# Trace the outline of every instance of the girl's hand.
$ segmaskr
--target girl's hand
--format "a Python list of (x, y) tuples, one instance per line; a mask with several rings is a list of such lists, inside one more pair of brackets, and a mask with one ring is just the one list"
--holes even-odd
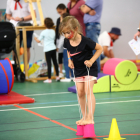
[(70, 60), (69, 58), (68, 65), (72, 70), (74, 67), (74, 65), (71, 59)]
[(57, 53), (59, 49), (57, 47), (56, 49)]
[(42, 42), (41, 41), (37, 39), (39, 38), (35, 37), (34, 36), (34, 40), (38, 43)]
[(86, 60), (84, 63), (86, 66), (90, 68), (91, 67), (93, 63), (89, 60)]

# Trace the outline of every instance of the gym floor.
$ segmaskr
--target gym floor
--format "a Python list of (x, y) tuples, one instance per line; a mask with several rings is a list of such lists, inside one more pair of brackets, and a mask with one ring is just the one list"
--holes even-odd
[[(81, 140), (84, 138), (76, 136), (76, 127), (77, 127), (75, 122), (79, 119), (79, 112), (76, 94), (67, 91), (68, 87), (73, 86), (75, 82), (66, 83), (62, 83), (54, 81), (52, 84), (45, 84), (41, 81), (38, 81), (38, 83), (32, 83), (28, 82), (22, 83), (15, 82), (13, 89), (13, 91), (21, 94), (35, 99), (35, 103), (31, 104), (10, 105), (6, 106), (0, 106), (0, 140), (74, 140), (78, 139)], [(103, 140), (103, 138), (108, 137), (112, 120), (112, 118), (116, 118), (121, 136), (129, 140), (140, 140), (140, 91), (131, 91), (129, 92), (125, 92), (103, 93), (95, 93), (96, 101), (96, 107), (94, 119), (95, 121), (95, 132), (97, 136), (97, 139)]]

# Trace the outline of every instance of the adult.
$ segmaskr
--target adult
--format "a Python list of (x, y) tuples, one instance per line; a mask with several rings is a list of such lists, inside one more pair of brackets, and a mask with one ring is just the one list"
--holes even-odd
[(119, 28), (113, 27), (110, 32), (105, 31), (101, 34), (100, 34), (98, 39), (99, 43), (103, 48), (103, 53), (101, 55), (101, 64), (105, 63), (108, 59), (109, 58), (114, 58), (113, 45), (114, 42), (118, 39), (119, 39), (119, 37), (121, 34), (121, 30)]
[(140, 36), (140, 23), (139, 26), (137, 33), (134, 35), (134, 39), (137, 40), (137, 36)]
[(62, 15), (65, 13), (67, 13), (67, 9), (65, 5), (62, 3), (61, 3), (56, 7), (57, 13), (61, 16), (57, 19), (56, 26), (56, 30), (55, 43), (56, 44), (58, 38), (59, 40), (60, 35), (59, 34), (59, 27), (60, 23), (62, 20)]
[(83, 0), (70, 0), (70, 1), (67, 6), (69, 11), (69, 14), (75, 17), (79, 22), (82, 28), (83, 34), (84, 35), (86, 35), (85, 30), (85, 25), (83, 20), (84, 14), (80, 9), (80, 8), (84, 3), (85, 5), (85, 1)]
[(61, 39), (60, 40), (59, 29), (60, 22), (62, 22), (64, 12), (65, 13), (67, 13), (67, 9), (65, 5), (62, 3), (60, 3), (56, 8), (57, 12), (60, 16), (57, 20), (56, 24), (56, 28), (55, 32), (56, 32), (55, 38), (55, 42), (58, 54), (58, 56), (59, 70), (60, 70), (59, 75), (60, 78), (64, 77), (64, 75), (62, 71), (63, 69), (63, 46), (60, 47), (59, 43)]
[[(31, 13), (30, 11), (29, 4), (24, 2), (24, 0), (8, 0), (7, 2), (6, 13), (6, 17), (8, 20), (12, 20), (22, 23), (30, 23), (32, 19)], [(27, 34), (27, 51), (28, 63), (30, 59), (30, 51), (32, 40), (33, 31), (28, 31)], [(23, 38), (22, 35), (22, 31), (20, 31), (20, 43), (21, 43)], [(33, 3), (33, 8), (36, 15), (35, 8), (34, 4)]]
[[(80, 8), (83, 13), (85, 13), (84, 17), (84, 21), (86, 28), (86, 36), (93, 40), (94, 42), (98, 43), (98, 37), (100, 33), (101, 27), (100, 22), (102, 10), (103, 4), (103, 0), (87, 0), (84, 6), (83, 4)], [(95, 61), (97, 61), (98, 69), (98, 74), (100, 71), (100, 57)], [(89, 13), (91, 10), (95, 10), (96, 14), (94, 15), (90, 15)], [(94, 49), (93, 54), (96, 52)]]

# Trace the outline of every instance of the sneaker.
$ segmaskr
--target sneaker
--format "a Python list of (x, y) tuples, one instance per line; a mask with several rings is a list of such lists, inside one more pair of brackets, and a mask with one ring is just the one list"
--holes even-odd
[(60, 82), (71, 82), (71, 79), (69, 78), (64, 78), (66, 79), (61, 79)]
[(60, 81), (60, 77), (56, 77), (56, 81), (59, 82)]
[(74, 79), (74, 77), (73, 77), (70, 78), (72, 82)]
[(48, 80), (42, 81), (45, 83), (52, 83), (52, 80), (46, 79)]
[(63, 73), (59, 73), (59, 77), (61, 78), (65, 76), (64, 75)]

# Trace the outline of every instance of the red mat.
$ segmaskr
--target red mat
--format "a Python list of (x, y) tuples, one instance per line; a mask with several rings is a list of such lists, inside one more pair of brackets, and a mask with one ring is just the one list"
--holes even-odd
[(30, 98), (15, 92), (11, 91), (10, 93), (6, 94), (0, 95), (0, 105), (15, 104), (32, 103), (33, 103), (36, 101), (32, 98)]

